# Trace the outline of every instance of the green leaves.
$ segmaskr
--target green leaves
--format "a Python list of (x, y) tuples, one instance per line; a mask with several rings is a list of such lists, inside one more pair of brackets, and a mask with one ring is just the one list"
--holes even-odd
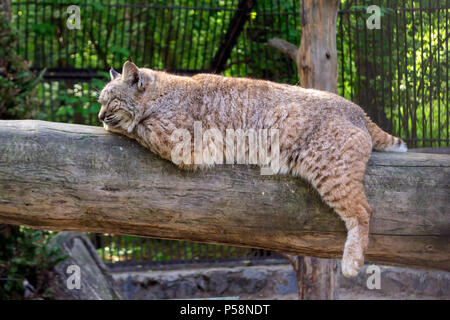
[(61, 254), (61, 248), (57, 247), (50, 247), (48, 243), (51, 237), (50, 232), (21, 227), (12, 227), (12, 232), (7, 238), (4, 234), (0, 234), (0, 279), (0, 300), (13, 299), (22, 299), (24, 291), (23, 283), (26, 279), (35, 289), (34, 295), (46, 298), (50, 297), (51, 293), (46, 286), (46, 282), (48, 279), (48, 272), (57, 264), (63, 261), (67, 258), (67, 254)]
[(110, 48), (110, 50), (114, 53), (121, 54), (119, 55), (125, 56), (129, 56), (130, 54), (130, 50), (129, 52), (128, 48), (120, 47), (116, 45), (112, 45)]
[(34, 24), (31, 29), (39, 35), (53, 35), (56, 29), (56, 28), (53, 24), (47, 23), (37, 23), (39, 24)]
[[(12, 29), (9, 21), (6, 17), (3, 12), (0, 12), (0, 30), (3, 30), (0, 34), (0, 118), (6, 119), (31, 117), (33, 109), (38, 103), (35, 94), (35, 90), (42, 77), (43, 71), (38, 76), (34, 76), (28, 69), (28, 63), (21, 58), (15, 51), (17, 33)], [(36, 26), (37, 30), (43, 30), (47, 27), (41, 26)]]
[(95, 10), (100, 11), (102, 11), (106, 9), (106, 7), (101, 3), (103, 2), (96, 1), (92, 1), (91, 3)]

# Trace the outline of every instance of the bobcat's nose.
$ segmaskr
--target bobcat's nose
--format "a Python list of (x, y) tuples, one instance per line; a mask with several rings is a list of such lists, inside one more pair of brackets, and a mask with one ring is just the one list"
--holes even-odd
[(99, 113), (98, 115), (98, 119), (103, 122), (103, 121), (105, 118), (105, 113)]

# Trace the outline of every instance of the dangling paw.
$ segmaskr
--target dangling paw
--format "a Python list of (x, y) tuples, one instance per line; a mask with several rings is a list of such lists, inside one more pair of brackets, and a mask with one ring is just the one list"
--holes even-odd
[(364, 256), (363, 252), (361, 248), (351, 248), (354, 250), (350, 250), (347, 245), (344, 250), (344, 253), (341, 265), (342, 267), (342, 272), (345, 277), (352, 277), (356, 276), (363, 265), (364, 261)]

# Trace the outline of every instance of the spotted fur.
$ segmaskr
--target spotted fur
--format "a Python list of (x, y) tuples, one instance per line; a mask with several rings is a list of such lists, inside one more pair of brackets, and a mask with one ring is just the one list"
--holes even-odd
[[(137, 67), (132, 62), (126, 62), (123, 68), (123, 74), (111, 73), (112, 79), (101, 92), (99, 100), (102, 105), (99, 115), (106, 129), (124, 134), (134, 139), (164, 159), (171, 160), (171, 151), (175, 144), (170, 137), (175, 129), (184, 128), (193, 134), (194, 121), (201, 121), (203, 129), (216, 128), (225, 135), (225, 129), (278, 129), (280, 142), (280, 174), (290, 174), (306, 179), (318, 190), (324, 201), (336, 211), (345, 222), (348, 232), (343, 254), (342, 271), (345, 276), (355, 276), (362, 265), (368, 243), (369, 221), (372, 211), (366, 200), (363, 184), (365, 170), (372, 149), (384, 151), (406, 151), (406, 145), (401, 139), (394, 137), (383, 131), (371, 121), (360, 107), (344, 98), (332, 93), (255, 79), (225, 77), (209, 74), (200, 74), (193, 77), (184, 77)], [(182, 168), (200, 168), (203, 166), (180, 164)]]

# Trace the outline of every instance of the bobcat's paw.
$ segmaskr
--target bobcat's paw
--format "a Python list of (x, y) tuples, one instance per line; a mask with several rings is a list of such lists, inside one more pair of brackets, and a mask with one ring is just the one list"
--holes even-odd
[(364, 262), (364, 257), (356, 258), (349, 256), (344, 256), (341, 264), (342, 266), (342, 272), (345, 277), (353, 277), (357, 276), (358, 273), (362, 266)]

